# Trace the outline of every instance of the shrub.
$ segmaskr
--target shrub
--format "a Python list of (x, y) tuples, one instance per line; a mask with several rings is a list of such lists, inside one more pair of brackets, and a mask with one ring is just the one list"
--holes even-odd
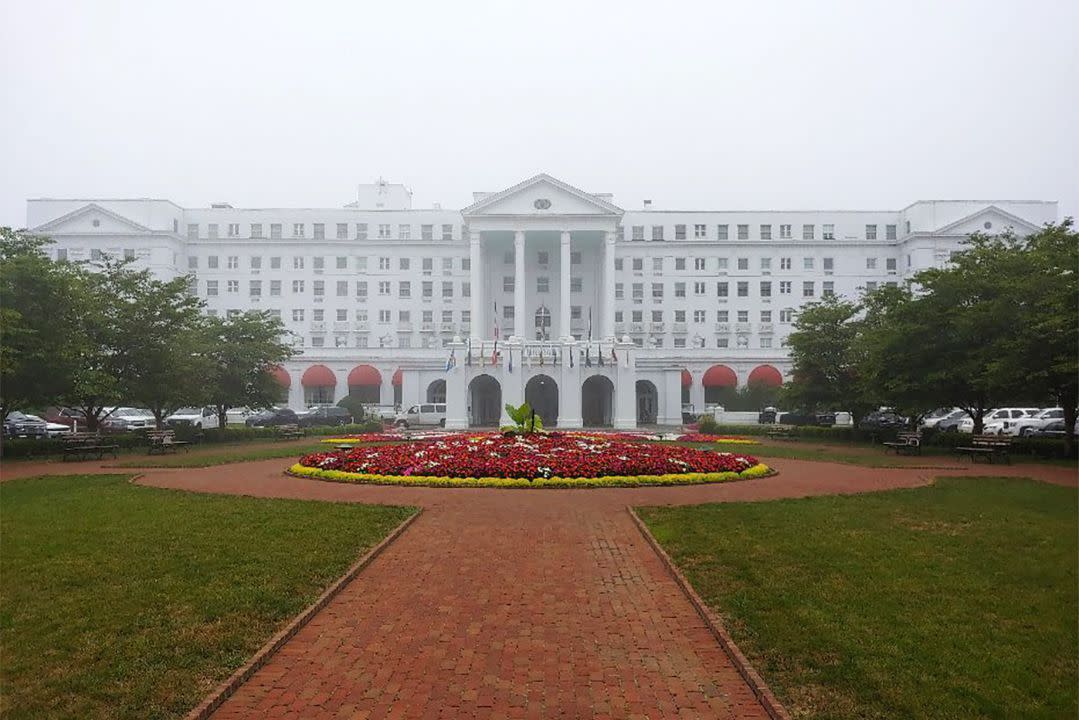
[(707, 435), (719, 435), (721, 426), (712, 416), (704, 415), (699, 418), (698, 423), (698, 432)]

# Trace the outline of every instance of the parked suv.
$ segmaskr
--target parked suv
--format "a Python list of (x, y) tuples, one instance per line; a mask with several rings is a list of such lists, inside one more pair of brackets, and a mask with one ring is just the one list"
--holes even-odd
[(445, 403), (431, 404), (412, 405), (408, 410), (398, 413), (395, 419), (395, 426), (406, 427), (429, 425), (445, 426), (446, 412), (446, 407)]
[(836, 414), (832, 412), (811, 413), (806, 411), (796, 411), (779, 414), (778, 423), (786, 425), (802, 425), (833, 426), (836, 421)]
[(1031, 435), (1036, 430), (1044, 428), (1049, 424), (1058, 420), (1063, 421), (1064, 415), (1062, 408), (1049, 408), (1032, 417), (1021, 418), (1011, 425), (1007, 434), (1016, 435), (1024, 437)]
[[(1038, 414), (1041, 410), (1037, 408), (1001, 408), (992, 410), (983, 417), (983, 433), (1002, 435), (1007, 433), (1013, 423), (1021, 419), (1028, 419)], [(973, 419), (968, 417), (960, 422), (958, 428), (959, 432), (972, 433), (974, 424)]]
[(352, 416), (346, 408), (337, 406), (317, 406), (309, 409), (309, 411), (300, 416), (300, 424), (304, 426), (333, 426), (346, 425), (352, 423)]
[(906, 423), (904, 418), (891, 411), (875, 411), (868, 414), (859, 421), (859, 428), (864, 430), (898, 429), (904, 427)]
[(213, 429), (219, 427), (219, 419), (214, 407), (208, 406), (204, 407), (191, 407), (181, 408), (164, 420), (165, 424), (171, 428), (190, 427), (197, 429)]
[(109, 432), (129, 432), (153, 429), (156, 425), (156, 421), (152, 412), (146, 409), (126, 407), (120, 407), (111, 410), (103, 419), (102, 424), (103, 429)]
[(9, 437), (44, 438), (48, 436), (47, 422), (33, 415), (28, 415), (18, 411), (13, 411), (6, 416), (3, 421), (3, 435)]

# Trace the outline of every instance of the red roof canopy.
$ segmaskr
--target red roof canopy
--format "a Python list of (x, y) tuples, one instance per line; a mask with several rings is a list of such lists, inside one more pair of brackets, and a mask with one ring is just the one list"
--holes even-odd
[(269, 372), (276, 382), (284, 388), (289, 388), (291, 385), (291, 378), (288, 372), (280, 366), (276, 366), (269, 371)]
[(681, 383), (682, 387), (688, 387), (692, 385), (692, 377), (689, 371), (685, 369), (682, 369), (681, 374)]
[(733, 370), (724, 365), (714, 365), (707, 370), (702, 379), (702, 385), (705, 387), (737, 387), (737, 377)]
[(777, 369), (770, 365), (762, 365), (755, 368), (750, 374), (748, 378), (748, 383), (753, 384), (761, 384), (774, 387), (780, 386), (783, 382), (781, 373)]
[(312, 387), (327, 386), (332, 387), (336, 385), (336, 379), (332, 371), (324, 365), (319, 364), (309, 367), (303, 374), (301, 380), (301, 384), (306, 387)]
[(399, 367), (394, 373), (391, 381), (393, 386), (401, 386), (402, 384), (403, 372)]
[(382, 383), (382, 378), (380, 373), (376, 368), (365, 364), (354, 367), (350, 372), (348, 376), (347, 382), (349, 386), (380, 386)]

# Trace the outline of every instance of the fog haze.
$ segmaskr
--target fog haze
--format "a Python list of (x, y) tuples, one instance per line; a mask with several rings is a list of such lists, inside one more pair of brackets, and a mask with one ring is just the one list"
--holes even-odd
[(436, 2), (427, 3), (95, 2), (6, 2), (0, 10), (0, 77), (5, 110), (0, 116), (0, 224), (24, 226), (27, 197), (162, 197), (190, 207), (223, 200), (238, 206), (340, 206), (354, 199), (355, 185), (382, 177), (414, 188), (414, 207), (464, 207), (475, 190), (497, 190), (542, 171), (592, 192), (612, 192), (618, 205), (637, 209), (646, 197), (660, 209), (898, 209), (918, 199), (1058, 199), (1062, 216), (1079, 213), (1079, 55), (1075, 41), (1079, 4), (1072, 1), (730, 3)]

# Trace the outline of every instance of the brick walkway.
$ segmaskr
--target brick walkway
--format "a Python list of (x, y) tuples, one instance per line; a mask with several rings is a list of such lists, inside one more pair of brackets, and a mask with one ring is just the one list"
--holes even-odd
[[(285, 461), (274, 460), (200, 469), (147, 471), (142, 484), (209, 492), (423, 506), (426, 512), (218, 710), (214, 718), (760, 718), (766, 713), (633, 524), (626, 506), (751, 500), (871, 491), (926, 484), (932, 476), (964, 474), (1034, 476), (1047, 481), (1076, 485), (1075, 469), (1048, 466), (936, 469), (879, 469), (791, 460), (775, 460), (780, 476), (745, 482), (693, 487), (558, 491), (452, 490), (356, 486), (290, 478), (280, 474)], [(36, 472), (106, 472), (99, 462), (37, 467)], [(32, 465), (5, 468), (5, 478), (36, 473)]]

